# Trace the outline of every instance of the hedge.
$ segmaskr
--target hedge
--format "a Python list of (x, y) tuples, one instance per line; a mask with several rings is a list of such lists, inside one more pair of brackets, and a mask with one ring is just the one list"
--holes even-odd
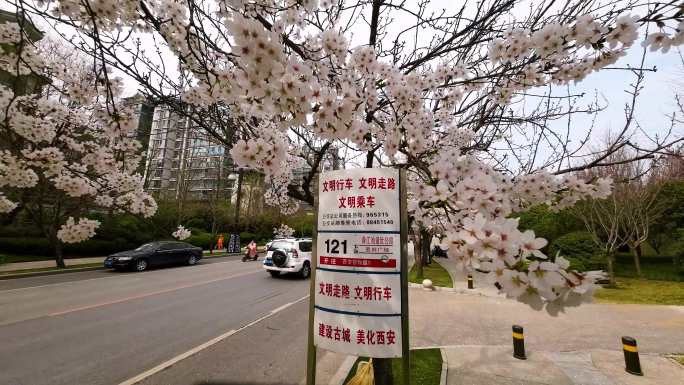
[[(80, 243), (64, 245), (63, 254), (71, 256), (98, 256), (105, 255), (137, 247), (139, 244), (123, 239), (108, 240), (93, 239)], [(54, 255), (53, 250), (46, 238), (30, 237), (2, 237), (0, 240), (0, 249), (4, 252), (12, 254), (50, 256)]]
[(554, 240), (549, 247), (549, 255), (554, 257), (557, 253), (570, 261), (570, 268), (580, 271), (603, 269), (605, 260), (601, 256), (601, 251), (594, 242), (590, 234), (585, 231), (578, 231), (563, 235)]
[(53, 255), (53, 251), (47, 239), (34, 237), (0, 237), (0, 250), (7, 253), (12, 254), (39, 255)]
[(215, 240), (212, 234), (199, 231), (196, 229), (191, 229), (191, 236), (184, 241), (189, 243), (195, 246), (200, 247), (203, 249), (209, 249), (215, 244)]

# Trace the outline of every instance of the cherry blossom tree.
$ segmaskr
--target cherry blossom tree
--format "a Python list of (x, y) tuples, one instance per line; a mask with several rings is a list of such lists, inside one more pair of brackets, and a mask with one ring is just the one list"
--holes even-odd
[[(573, 273), (564, 259), (549, 260), (540, 250), (547, 242), (528, 231), (520, 231), (509, 214), (543, 202), (554, 208), (569, 207), (581, 199), (609, 197), (612, 181), (601, 178), (581, 181), (573, 172), (607, 165), (606, 158), (582, 158), (592, 127), (572, 127), (573, 115), (599, 112), (604, 106), (597, 102), (580, 107), (580, 96), (558, 90), (600, 70), (611, 69), (630, 47), (641, 43), (646, 51), (665, 51), (684, 42), (684, 12), (677, 2), (653, 3), (642, 1), (540, 1), (528, 4), (509, 0), (490, 0), (443, 7), (424, 0), (413, 3), (380, 0), (354, 1), (333, 0), (106, 1), (73, 0), (45, 1), (17, 0), (16, 8), (41, 20), (57, 34), (102, 65), (102, 71), (121, 73), (137, 83), (146, 94), (170, 106), (228, 147), (236, 165), (261, 171), (268, 186), (267, 201), (288, 213), (297, 209), (297, 201), (313, 202), (313, 179), (330, 147), (353, 149), (361, 165), (406, 168), (410, 176), (410, 212), (418, 228), (435, 229), (447, 235), (449, 252), (466, 270), (483, 274), (509, 296), (554, 313), (589, 296), (598, 273)], [(630, 139), (634, 111), (609, 149), (634, 148), (636, 161), (666, 150), (683, 139), (662, 134), (645, 147)], [(299, 183), (292, 183), (293, 159), (306, 157), (312, 172)], [(644, 67), (635, 71), (643, 78)]]
[[(265, 198), (288, 214), (297, 209), (297, 201), (314, 202), (314, 178), (329, 147), (353, 149), (360, 165), (406, 168), (410, 176), (410, 212), (418, 229), (434, 229), (447, 235), (449, 255), (458, 259), (465, 269), (485, 275), (507, 295), (553, 313), (589, 297), (599, 273), (569, 271), (567, 260), (546, 258), (540, 250), (547, 241), (520, 229), (510, 213), (544, 202), (555, 208), (567, 207), (582, 199), (609, 197), (612, 183), (607, 179), (581, 180), (573, 172), (607, 164), (603, 159), (586, 161), (581, 157), (592, 127), (573, 127), (571, 118), (577, 114), (596, 113), (605, 107), (597, 102), (584, 106), (565, 86), (614, 65), (639, 40), (650, 51), (665, 51), (684, 42), (684, 12), (676, 1), (657, 3), (642, 1), (539, 1), (489, 0), (473, 2), (302, 0), (125, 0), (121, 1), (61, 0), (51, 1), (15, 0), (16, 9), (31, 15), (97, 62), (107, 79), (114, 70), (137, 83), (146, 94), (166, 104), (230, 147), (235, 164), (262, 172), (270, 188)], [(665, 150), (682, 140), (665, 135), (657, 137), (647, 149), (628, 139), (632, 118), (610, 148), (633, 147), (638, 159)], [(293, 159), (306, 156), (312, 172), (299, 183), (291, 183)], [(377, 381), (385, 383), (386, 370), (378, 373)], [(228, 118), (237, 130), (226, 130)]]
[[(118, 107), (117, 95), (112, 93), (118, 88), (119, 80), (108, 77), (96, 68), (90, 67), (88, 71), (78, 71), (88, 66), (65, 60), (65, 56), (57, 54), (50, 55), (32, 43), (17, 23), (0, 24), (0, 42), (4, 54), (0, 63), (0, 69), (18, 79), (23, 75), (33, 74), (44, 79), (47, 84), (37, 93), (17, 93), (17, 81), (0, 86), (0, 213), (10, 213), (20, 205), (44, 234), (54, 249), (57, 267), (65, 267), (62, 252), (63, 243), (77, 243), (93, 237), (100, 223), (84, 216), (96, 210), (111, 212), (127, 212), (148, 217), (156, 213), (156, 203), (142, 188), (142, 178), (135, 171), (140, 162), (139, 143), (131, 138), (137, 122), (130, 112)], [(107, 93), (101, 94), (106, 84)]]

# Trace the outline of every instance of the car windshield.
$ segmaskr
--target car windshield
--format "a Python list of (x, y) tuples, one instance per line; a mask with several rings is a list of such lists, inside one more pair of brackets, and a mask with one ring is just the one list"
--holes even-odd
[(273, 241), (269, 248), (269, 250), (281, 249), (290, 250), (293, 246), (293, 242), (291, 241)]
[(159, 245), (155, 243), (147, 243), (149, 244), (144, 244), (134, 250), (139, 251), (148, 251), (156, 249), (156, 247)]

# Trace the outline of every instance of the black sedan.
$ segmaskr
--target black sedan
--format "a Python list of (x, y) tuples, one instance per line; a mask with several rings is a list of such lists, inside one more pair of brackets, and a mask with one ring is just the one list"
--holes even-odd
[(119, 270), (130, 269), (136, 271), (143, 271), (150, 267), (154, 266), (175, 265), (180, 264), (195, 265), (202, 257), (202, 249), (184, 242), (168, 241), (154, 242), (145, 244), (135, 249), (112, 254), (105, 259), (104, 264), (105, 268), (113, 268)]

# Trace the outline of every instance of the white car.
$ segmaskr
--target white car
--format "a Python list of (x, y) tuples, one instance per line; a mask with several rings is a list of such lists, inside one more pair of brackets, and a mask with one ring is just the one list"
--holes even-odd
[(277, 239), (271, 242), (268, 247), (266, 256), (263, 263), (263, 268), (269, 272), (271, 276), (276, 277), (283, 273), (297, 273), (303, 278), (307, 278), (311, 275), (312, 238), (289, 238), (287, 239)]

